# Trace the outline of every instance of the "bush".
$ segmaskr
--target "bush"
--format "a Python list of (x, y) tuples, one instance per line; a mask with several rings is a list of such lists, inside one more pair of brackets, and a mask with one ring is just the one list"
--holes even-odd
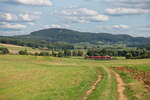
[(52, 51), (52, 56), (57, 57), (58, 53), (54, 51)]
[(60, 51), (59, 53), (58, 51), (58, 57), (63, 57), (64, 55), (64, 53)]
[(49, 52), (40, 52), (39, 56), (49, 56), (50, 55)]
[(28, 54), (27, 50), (20, 50), (19, 53), (21, 55), (28, 55)]
[(144, 55), (133, 57), (129, 57), (126, 59), (143, 59), (150, 58), (150, 54), (144, 54)]
[(39, 53), (37, 52), (34, 53), (35, 56), (39, 56)]
[(129, 59), (132, 58), (132, 54), (131, 53), (127, 53), (125, 57), (127, 58), (125, 59)]
[(83, 54), (83, 51), (79, 50), (78, 52), (78, 56), (83, 56), (84, 52)]
[(8, 54), (9, 52), (10, 51), (6, 48), (0, 47), (0, 54)]

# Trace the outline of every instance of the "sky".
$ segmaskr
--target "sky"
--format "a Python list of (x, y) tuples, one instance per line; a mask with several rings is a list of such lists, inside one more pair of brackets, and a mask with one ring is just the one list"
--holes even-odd
[(0, 36), (6, 36), (19, 35), (30, 34), (31, 32), (43, 29), (52, 28), (64, 28), (81, 31), (84, 32), (105, 33), (120, 34), (128, 34), (137, 37), (150, 37), (150, 0), (0, 0)]

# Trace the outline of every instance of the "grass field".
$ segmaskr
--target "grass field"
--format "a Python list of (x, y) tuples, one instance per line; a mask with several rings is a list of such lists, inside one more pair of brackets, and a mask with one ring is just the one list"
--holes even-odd
[(47, 50), (34, 49), (30, 47), (23, 46), (19, 46), (10, 44), (4, 44), (0, 43), (0, 47), (3, 47), (8, 48), (11, 54), (16, 54), (21, 50), (26, 50), (30, 53), (33, 53), (38, 52), (38, 53), (42, 51), (46, 51)]
[[(89, 95), (88, 100), (118, 100), (117, 83), (115, 75), (113, 74), (111, 70), (114, 70), (110, 67), (130, 67), (139, 70), (143, 70), (150, 73), (150, 59), (138, 60), (128, 60), (122, 59), (106, 61), (91, 60), (87, 60), (81, 57), (65, 58), (46, 57), (32, 56), (7, 55), (0, 55), (0, 100), (82, 100), (85, 94), (90, 88), (94, 81), (97, 79), (98, 71), (99, 69), (101, 72), (102, 78), (99, 84), (97, 85), (95, 90)], [(128, 100), (149, 100), (150, 96), (150, 92), (145, 89), (142, 83), (132, 78), (129, 73), (118, 72), (126, 85), (125, 88), (124, 94), (127, 96)]]

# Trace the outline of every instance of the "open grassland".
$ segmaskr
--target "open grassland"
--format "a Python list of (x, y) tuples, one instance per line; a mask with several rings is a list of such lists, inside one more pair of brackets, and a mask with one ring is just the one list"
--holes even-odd
[(11, 54), (17, 54), (18, 52), (18, 51), (22, 50), (26, 50), (30, 53), (33, 53), (38, 52), (38, 53), (42, 51), (43, 50), (37, 49), (32, 49), (31, 47), (21, 46), (14, 45), (10, 44), (4, 44), (0, 43), (0, 47), (3, 47), (8, 48)]
[[(150, 73), (150, 59), (136, 60), (128, 60), (122, 59), (105, 61), (91, 60), (87, 60), (81, 57), (65, 58), (46, 57), (32, 56), (5, 55), (0, 55), (0, 100), (82, 100), (86, 93), (90, 88), (93, 83), (97, 80), (98, 70), (101, 71), (102, 79), (97, 85), (95, 90), (90, 94), (87, 100), (118, 100), (117, 81), (115, 76), (112, 70), (115, 70), (111, 67), (130, 67), (139, 70), (143, 70)], [(150, 96), (150, 92), (145, 89), (142, 83), (132, 78), (132, 76), (128, 73), (117, 71), (123, 80), (126, 85), (125, 88), (125, 94), (129, 100), (149, 100)]]
[(88, 88), (95, 79), (97, 74), (96, 70), (88, 66), (86, 66), (80, 65), (80, 62), (77, 63), (72, 61), (68, 59), (61, 59), (49, 57), (44, 57), (24, 56), (0, 56), (0, 99), (3, 100), (49, 100), (47, 99), (54, 100), (61, 100), (59, 99), (65, 100), (69, 99), (76, 100), (80, 98)]

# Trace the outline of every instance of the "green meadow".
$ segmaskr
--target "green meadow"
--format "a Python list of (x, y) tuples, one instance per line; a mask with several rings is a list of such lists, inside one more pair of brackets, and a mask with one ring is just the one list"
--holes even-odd
[[(117, 85), (116, 79), (114, 75), (111, 71), (113, 67), (130, 67), (134, 68), (138, 70), (143, 70), (150, 73), (150, 59), (128, 60), (124, 59), (110, 60), (101, 60), (103, 61), (95, 60), (88, 60), (81, 57), (72, 57), (64, 58), (50, 57), (30, 56), (8, 55), (0, 55), (0, 100), (82, 100), (86, 93), (91, 87), (92, 84), (97, 80), (98, 70), (101, 71), (102, 79), (97, 85), (95, 90), (89, 95), (87, 100), (118, 100)], [(118, 72), (123, 80), (126, 84), (125, 89), (125, 94), (128, 98), (128, 100), (149, 100), (150, 96), (150, 92), (145, 89), (142, 83), (132, 78), (129, 73)]]

